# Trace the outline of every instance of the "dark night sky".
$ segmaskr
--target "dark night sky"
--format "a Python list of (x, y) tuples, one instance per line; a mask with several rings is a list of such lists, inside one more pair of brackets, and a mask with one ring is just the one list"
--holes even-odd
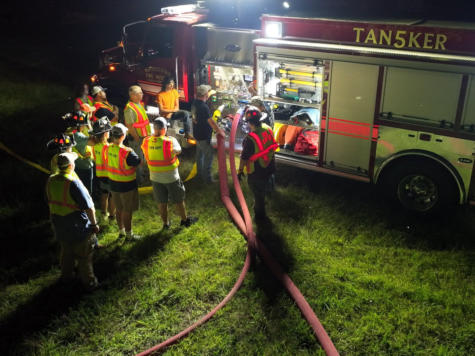
[[(178, 0), (122, 0), (74, 1), (43, 0), (39, 1), (29, 1), (27, 5), (22, 1), (11, 2), (7, 7), (3, 6), (0, 18), (1, 31), (4, 42), (14, 42), (19, 46), (24, 45), (27, 51), (30, 42), (48, 49), (57, 58), (58, 62), (62, 61), (82, 74), (91, 73), (97, 65), (97, 57), (100, 50), (114, 46), (120, 38), (121, 28), (126, 23), (144, 19), (160, 12), (161, 7), (183, 3), (190, 3), (194, 1)], [(343, 18), (394, 19), (431, 19), (475, 22), (475, 13), (472, 9), (474, 1), (446, 0), (295, 0), (289, 0), (292, 8), (287, 13), (291, 15), (299, 11), (307, 16), (312, 12), (314, 16)], [(239, 27), (257, 27), (259, 23), (259, 14), (282, 12), (282, 0), (208, 0), (212, 9), (211, 21), (216, 22), (223, 26), (235, 27), (234, 18), (240, 18)], [(68, 57), (74, 60), (68, 63)]]

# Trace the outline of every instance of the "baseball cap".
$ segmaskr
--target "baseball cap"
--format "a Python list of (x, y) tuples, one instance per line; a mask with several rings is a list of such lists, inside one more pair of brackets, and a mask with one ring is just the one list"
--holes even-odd
[(114, 126), (113, 126), (111, 131), (111, 135), (115, 137), (121, 137), (121, 136), (126, 134), (128, 130), (128, 128), (124, 125), (121, 123), (119, 123)]
[(216, 91), (211, 89), (211, 86), (202, 84), (198, 86), (196, 91), (197, 95), (201, 97), (207, 94), (210, 96), (215, 94), (216, 92)]
[(57, 158), (57, 165), (59, 169), (64, 169), (74, 162), (78, 157), (78, 155), (76, 153), (72, 152), (63, 152), (65, 153), (60, 153)]
[(168, 122), (165, 118), (161, 117), (157, 117), (153, 122), (153, 124), (159, 126), (161, 128), (167, 128), (168, 124)]
[(91, 94), (94, 98), (99, 92), (103, 91), (106, 91), (107, 89), (100, 86), (94, 86), (92, 89)]

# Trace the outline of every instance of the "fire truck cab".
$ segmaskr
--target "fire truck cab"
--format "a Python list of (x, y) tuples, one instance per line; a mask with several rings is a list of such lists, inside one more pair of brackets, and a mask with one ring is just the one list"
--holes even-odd
[(474, 199), (473, 177), (475, 148), (475, 61), (473, 50), (475, 32), (471, 28), (447, 25), (358, 22), (286, 17), (263, 15), (262, 20), (262, 38), (255, 40), (258, 92), (274, 110), (276, 139), (282, 147), (276, 156), (281, 163), (373, 183), (379, 183), (406, 208), (420, 212), (429, 212), (447, 204), (463, 203)]

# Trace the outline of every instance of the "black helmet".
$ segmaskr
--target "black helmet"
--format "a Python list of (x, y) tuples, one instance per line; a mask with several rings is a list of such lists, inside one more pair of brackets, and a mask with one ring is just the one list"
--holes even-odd
[(94, 135), (100, 135), (106, 132), (111, 131), (112, 127), (109, 120), (106, 115), (96, 120), (93, 124), (93, 130), (89, 131), (89, 134)]
[(65, 121), (67, 126), (70, 127), (77, 127), (85, 125), (87, 125), (87, 114), (82, 111), (77, 111), (73, 113), (68, 113), (66, 114), (62, 117)]
[(245, 112), (244, 119), (244, 121), (255, 125), (259, 124), (262, 115), (259, 109), (254, 106), (249, 106)]
[(47, 143), (47, 149), (52, 151), (56, 151), (63, 152), (68, 148), (76, 145), (76, 143), (74, 137), (63, 134), (58, 134), (49, 141)]

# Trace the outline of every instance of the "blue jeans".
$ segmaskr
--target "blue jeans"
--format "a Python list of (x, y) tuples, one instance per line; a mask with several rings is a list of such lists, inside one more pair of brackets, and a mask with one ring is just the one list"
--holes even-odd
[(213, 163), (214, 150), (210, 142), (206, 140), (197, 141), (196, 152), (196, 156), (197, 172), (199, 176), (200, 176), (202, 180), (210, 182), (212, 180), (211, 171), (212, 161)]

